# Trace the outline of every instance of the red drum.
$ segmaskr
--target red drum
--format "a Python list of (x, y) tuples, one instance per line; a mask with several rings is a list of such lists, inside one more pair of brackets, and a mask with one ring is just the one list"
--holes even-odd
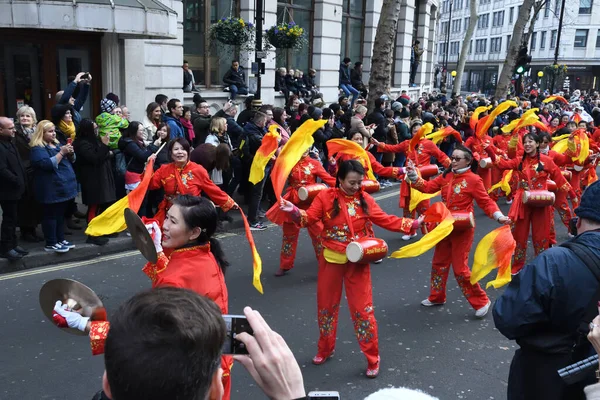
[(533, 207), (540, 207), (553, 206), (555, 199), (555, 194), (548, 190), (533, 190), (529, 191), (525, 191), (522, 198), (523, 204)]
[(572, 172), (568, 170), (563, 170), (561, 172), (564, 178), (568, 181), (570, 181), (572, 177)]
[(371, 194), (372, 193), (378, 192), (380, 190), (380, 186), (379, 181), (366, 179), (362, 181), (362, 190), (367, 193)]
[(491, 168), (493, 164), (491, 158), (489, 157), (485, 158), (484, 158), (479, 161), (479, 167), (484, 168), (484, 169)]
[(359, 263), (369, 263), (380, 260), (387, 256), (388, 251), (388, 247), (385, 241), (381, 239), (365, 237), (356, 240), (348, 244), (346, 250), (346, 256), (350, 262)]
[(298, 189), (298, 196), (301, 201), (311, 201), (318, 195), (320, 191), (327, 188), (325, 184), (316, 183), (318, 184), (314, 184), (305, 186)]
[(454, 225), (454, 230), (464, 230), (476, 227), (475, 226), (475, 221), (474, 216), (472, 212), (466, 213), (451, 213), (454, 220), (453, 227)]
[(436, 175), (438, 175), (439, 171), (439, 170), (438, 166), (434, 164), (429, 164), (431, 165), (421, 166), (423, 167), (418, 167), (420, 174), (423, 179), (427, 179)]
[(557, 191), (557, 184), (552, 180), (548, 179), (547, 182), (547, 187), (548, 191), (555, 192)]

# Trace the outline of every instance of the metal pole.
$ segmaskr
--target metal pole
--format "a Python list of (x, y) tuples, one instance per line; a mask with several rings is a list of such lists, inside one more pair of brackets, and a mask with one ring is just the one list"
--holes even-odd
[[(563, 23), (564, 14), (565, 6), (565, 0), (562, 0), (561, 10), (559, 18), (559, 25), (557, 35), (557, 39), (555, 45), (554, 61), (553, 65), (558, 65), (559, 49), (560, 42)], [(553, 94), (555, 85), (556, 78), (556, 74), (554, 72), (552, 75), (552, 81), (550, 91), (551, 94)]]
[(257, 63), (258, 69), (255, 75), (257, 83), (257, 87), (256, 92), (254, 96), (254, 100), (261, 100), (261, 64), (263, 60), (258, 57), (258, 52), (262, 51), (263, 43), (263, 11), (264, 7), (263, 0), (255, 0), (255, 24), (256, 28), (255, 57), (255, 63)]
[[(453, 0), (450, 0), (449, 6), (450, 5), (448, 25), (446, 39), (446, 49), (444, 63), (444, 73), (442, 76), (442, 81), (441, 88), (442, 90), (446, 89), (448, 65), (449, 51), (450, 51), (449, 47), (450, 39), (450, 31), (452, 20), (452, 16)], [(474, 1), (476, 0), (471, 0)]]

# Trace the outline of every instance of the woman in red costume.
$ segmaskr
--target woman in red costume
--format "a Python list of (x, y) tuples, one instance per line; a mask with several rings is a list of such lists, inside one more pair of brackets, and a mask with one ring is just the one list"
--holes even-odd
[[(169, 286), (189, 289), (214, 301), (224, 314), (228, 314), (228, 293), (223, 273), (228, 265), (219, 242), (213, 237), (218, 221), (217, 210), (209, 200), (201, 197), (182, 195), (174, 199), (163, 223), (162, 234), (156, 222), (147, 226), (152, 232), (152, 238), (159, 256), (156, 264), (147, 263), (142, 270), (151, 279), (152, 287)], [(77, 326), (70, 326), (85, 331), (89, 331), (93, 355), (104, 353), (104, 343), (109, 330), (109, 323), (105, 321), (91, 321), (87, 318), (81, 318)], [(223, 371), (224, 399), (229, 399), (231, 390), (230, 373), (233, 360), (231, 356), (222, 356), (221, 367)], [(59, 309), (62, 305), (57, 304), (55, 310), (58, 314), (64, 315)]]
[[(498, 129), (498, 134), (492, 138), (493, 146), (499, 151), (495, 154), (505, 159), (515, 158), (521, 158), (523, 154), (523, 146), (520, 137), (516, 137), (518, 141), (516, 147), (510, 147), (509, 143), (512, 137), (511, 132), (504, 132)], [(502, 171), (492, 166), (491, 171), (492, 183), (495, 184), (501, 180), (503, 176)], [(506, 203), (511, 205), (514, 195), (514, 190), (516, 186), (516, 177), (513, 176), (510, 182), (511, 191), (509, 195), (506, 195)], [(498, 191), (491, 193), (492, 199), (497, 200), (502, 192), (500, 188)]]
[(368, 360), (367, 377), (374, 378), (378, 375), (380, 366), (377, 325), (374, 314), (370, 268), (368, 263), (351, 263), (346, 257), (346, 246), (357, 238), (374, 237), (372, 225), (375, 224), (391, 231), (409, 233), (419, 226), (420, 221), (398, 217), (384, 213), (372, 197), (360, 190), (365, 171), (360, 161), (350, 160), (340, 163), (337, 175), (336, 187), (322, 190), (307, 210), (301, 210), (283, 198), (280, 206), (283, 211), (291, 213), (293, 219), (300, 227), (307, 227), (321, 220), (324, 226), (321, 236), (323, 248), (323, 253), (319, 260), (319, 268), (317, 288), (318, 320), (320, 335), (318, 343), (318, 353), (312, 360), (315, 365), (321, 365), (334, 354), (338, 315), (343, 284), (345, 285), (348, 304), (360, 347)]
[(536, 134), (528, 133), (523, 136), (524, 155), (521, 159), (506, 160), (496, 156), (491, 149), (488, 153), (496, 166), (502, 170), (512, 170), (518, 177), (519, 182), (515, 195), (515, 199), (509, 212), (509, 217), (512, 222), (512, 231), (516, 244), (512, 268), (513, 273), (519, 272), (525, 263), (528, 237), (530, 226), (535, 227), (532, 231), (533, 245), (536, 256), (550, 246), (550, 220), (553, 214), (549, 210), (550, 206), (538, 207), (530, 206), (523, 203), (523, 195), (525, 191), (534, 190), (548, 190), (547, 180), (552, 179), (557, 185), (559, 191), (569, 192), (571, 188), (556, 165), (551, 158), (540, 154), (539, 149), (540, 139)]
[(171, 163), (162, 165), (154, 174), (149, 186), (149, 190), (164, 189), (164, 198), (159, 205), (155, 218), (159, 221), (163, 221), (168, 210), (171, 207), (173, 199), (178, 195), (183, 194), (189, 194), (195, 196), (200, 196), (202, 192), (205, 192), (215, 204), (221, 208), (223, 212), (228, 212), (231, 208), (239, 208), (231, 197), (230, 197), (212, 182), (206, 170), (201, 166), (193, 162), (189, 161), (190, 145), (184, 138), (178, 138), (171, 141), (168, 146), (168, 153), (172, 161)]
[[(430, 165), (432, 156), (446, 168), (450, 167), (450, 160), (447, 155), (440, 150), (431, 140), (425, 139), (421, 139), (415, 147), (413, 151), (409, 151), (410, 140), (406, 140), (396, 145), (391, 145), (378, 142), (373, 139), (372, 143), (377, 147), (377, 151), (381, 152), (404, 153), (406, 156), (407, 164), (410, 160), (416, 168)], [(417, 214), (421, 215), (430, 207), (430, 200), (421, 201), (417, 206), (412, 212), (409, 210), (410, 200), (410, 186), (405, 180), (401, 183), (399, 207), (403, 209), (403, 213), (404, 217), (408, 217), (415, 218)], [(422, 127), (422, 122), (415, 122), (411, 127), (411, 131), (413, 138)], [(416, 231), (413, 235), (403, 235), (402, 240), (409, 240), (416, 235)]]
[[(477, 163), (482, 159), (487, 157), (487, 150), (492, 151), (497, 154), (501, 154), (501, 151), (494, 146), (492, 138), (485, 132), (480, 137), (477, 133), (466, 140), (464, 146), (472, 152), (474, 159)], [(478, 168), (477, 173), (482, 179), (485, 189), (488, 190), (492, 185), (492, 168)], [(492, 118), (491, 114), (488, 118)]]
[[(367, 157), (368, 155), (373, 171), (373, 173), (380, 177), (391, 178), (396, 179), (404, 177), (404, 171), (402, 167), (385, 167), (381, 164), (380, 164), (369, 150), (369, 145), (364, 143), (363, 135), (359, 132), (349, 134), (347, 139), (357, 143), (362, 147), (366, 149)], [(347, 154), (338, 153), (336, 157), (330, 159), (329, 168), (329, 172), (333, 175), (337, 175), (337, 164), (354, 158)]]
[[(411, 182), (412, 186), (424, 193), (434, 193), (441, 190), (442, 200), (451, 213), (474, 213), (473, 199), (481, 209), (490, 217), (502, 224), (506, 224), (510, 222), (509, 218), (503, 215), (497, 205), (488, 195), (483, 185), (481, 177), (471, 171), (473, 156), (470, 150), (461, 145), (457, 145), (452, 154), (452, 165), (443, 174), (430, 181), (426, 181), (418, 176), (413, 166), (407, 167), (407, 177)], [(467, 262), (473, 242), (475, 227), (460, 229), (455, 228), (451, 233), (436, 245), (432, 263), (430, 294), (421, 304), (427, 307), (444, 304), (446, 300), (446, 285), (451, 263), (457, 282), (467, 300), (475, 310), (476, 317), (483, 318), (487, 313), (491, 304), (485, 292), (478, 283), (474, 285), (470, 283), (471, 272)]]
[[(309, 156), (309, 151), (306, 151), (298, 163), (292, 169), (288, 178), (288, 188), (283, 198), (290, 201), (296, 206), (305, 210), (311, 205), (307, 202), (301, 202), (298, 196), (298, 189), (305, 186), (316, 184), (316, 178), (320, 178), (322, 182), (331, 187), (335, 186), (335, 179), (327, 173), (319, 161), (314, 159)], [(280, 267), (275, 275), (279, 277), (284, 275), (293, 268), (297, 248), (300, 229), (291, 219), (289, 215), (281, 211), (277, 203), (265, 214), (270, 221), (282, 226), (283, 232), (283, 238), (280, 256)], [(319, 236), (323, 228), (323, 224), (319, 221), (307, 227), (315, 250), (315, 254), (319, 257), (320, 249), (320, 241)]]

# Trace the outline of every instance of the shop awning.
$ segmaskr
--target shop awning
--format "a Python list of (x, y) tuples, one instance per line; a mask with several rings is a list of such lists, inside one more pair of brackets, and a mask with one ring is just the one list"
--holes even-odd
[(9, 28), (24, 28), (49, 29), (116, 33), (133, 38), (177, 38), (177, 13), (164, 5), (158, 0), (54, 0), (46, 1), (0, 0), (0, 27)]

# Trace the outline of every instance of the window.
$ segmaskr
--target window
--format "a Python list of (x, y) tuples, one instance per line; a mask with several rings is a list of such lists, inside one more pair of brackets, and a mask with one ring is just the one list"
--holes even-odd
[(455, 42), (451, 42), (450, 47), (450, 55), (458, 55), (459, 53), (460, 46), (460, 42), (456, 41)]
[(584, 48), (587, 46), (587, 42), (588, 30), (586, 29), (577, 29), (575, 33), (574, 47), (579, 48)]
[[(309, 42), (308, 49), (301, 52), (297, 52), (286, 49), (276, 49), (276, 67), (282, 67), (298, 69), (306, 72), (311, 66), (312, 57), (309, 56), (312, 52), (313, 13), (312, 0), (296, 0), (292, 2), (291, 0), (283, 0), (277, 2), (277, 14), (278, 22), (293, 20), (298, 26), (302, 27), (308, 36), (307, 38)], [(351, 58), (353, 62), (360, 58), (362, 46), (362, 25), (358, 34), (354, 25), (348, 23), (350, 30), (345, 30), (344, 22), (348, 22), (345, 15), (346, 8), (346, 0), (344, 3), (344, 13), (342, 19), (342, 47), (347, 43), (348, 38), (354, 41), (349, 54), (341, 54), (342, 58), (347, 56)], [(354, 7), (359, 11), (362, 1), (352, 2)]]
[(542, 33), (541, 31), (540, 44), (540, 50), (546, 49), (545, 48), (545, 46), (547, 33), (548, 32), (544, 31)]
[(550, 8), (551, 4), (550, 5), (550, 0), (546, 0), (544, 11), (544, 16), (545, 18), (549, 17), (550, 12)]
[(531, 39), (530, 50), (534, 51), (536, 47), (537, 33), (537, 32), (533, 32)]
[(591, 14), (593, 0), (580, 0), (579, 9), (579, 14)]
[(500, 37), (496, 37), (498, 38), (491, 38), (490, 41), (490, 53), (500, 53), (502, 45), (502, 38)]
[(479, 29), (483, 29), (488, 28), (489, 24), (489, 14), (484, 14), (479, 17), (478, 22), (477, 28)]
[[(348, 57), (354, 62), (362, 60), (362, 52), (364, 39), (363, 30), (365, 13), (364, 0), (344, 0), (343, 4), (342, 23), (342, 51), (341, 58)], [(310, 0), (303, 1), (312, 7)], [(294, 0), (294, 4), (301, 3)], [(309, 57), (307, 54), (305, 57)]]
[(439, 54), (440, 56), (444, 56), (446, 53), (446, 44), (448, 43), (440, 43), (439, 46)]
[(475, 53), (477, 54), (486, 53), (487, 47), (487, 39), (477, 39), (475, 45)]
[(600, 48), (600, 30), (598, 30), (597, 34), (596, 43), (595, 47), (598, 48)]
[(461, 19), (457, 19), (452, 21), (452, 26), (451, 28), (452, 32), (460, 32), (461, 30), (461, 25), (462, 21)]
[[(230, 66), (232, 59), (218, 56), (217, 46), (211, 45), (209, 38), (210, 25), (223, 17), (238, 16), (238, 0), (183, 0), (183, 48), (184, 54), (183, 58), (189, 61), (190, 67), (194, 73), (197, 85), (209, 87), (222, 85), (222, 78)], [(234, 52), (233, 58), (237, 57), (237, 52)]]
[(448, 34), (449, 22), (447, 21), (445, 21), (441, 23), (441, 29), (440, 34), (441, 36), (445, 36)]
[(513, 22), (514, 11), (514, 7), (511, 7), (509, 10), (509, 24), (512, 24)]
[(503, 26), (504, 20), (504, 11), (500, 11), (498, 12), (494, 12), (493, 15), (493, 21), (492, 26), (495, 27), (499, 27)]
[(491, 0), (480, 0), (480, 4), (484, 5), (485, 4), (490, 4), (491, 2)]
[(557, 17), (558, 19), (560, 14), (561, 0), (555, 0), (554, 11), (556, 19)]
[(506, 40), (507, 45), (507, 49), (506, 49), (508, 53), (508, 48), (510, 45), (511, 40), (512, 36), (511, 35), (507, 35), (507, 42)]
[(469, 47), (468, 54), (472, 54), (473, 40), (471, 40), (469, 44)]
[(468, 28), (470, 21), (470, 17), (466, 17), (464, 20), (464, 30), (467, 31), (468, 29)]
[(556, 47), (557, 35), (557, 30), (552, 30), (551, 32), (550, 49), (554, 49)]

